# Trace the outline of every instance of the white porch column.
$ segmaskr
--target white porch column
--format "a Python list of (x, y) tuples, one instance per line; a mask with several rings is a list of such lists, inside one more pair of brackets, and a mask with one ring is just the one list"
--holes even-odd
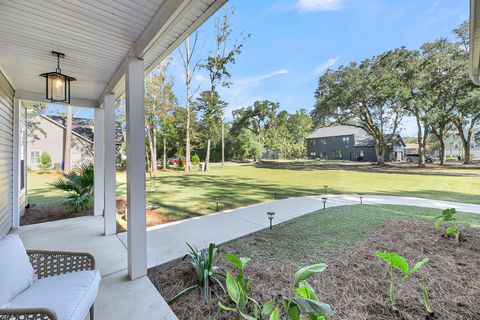
[(13, 218), (12, 225), (15, 229), (20, 227), (20, 205), (19, 201), (21, 181), (20, 173), (21, 171), (20, 152), (21, 154), (20, 141), (20, 102), (18, 98), (14, 98), (14, 116), (13, 139), (13, 204), (12, 208), (13, 212)]
[(104, 194), (104, 146), (105, 142), (104, 135), (104, 110), (99, 108), (94, 110), (94, 215), (99, 216), (104, 214), (104, 203), (105, 199)]
[(104, 99), (104, 163), (103, 165), (104, 175), (104, 231), (105, 235), (116, 234), (116, 187), (115, 164), (115, 127), (116, 129), (115, 120), (115, 99), (114, 95), (107, 95)]
[(127, 216), (128, 258), (128, 271), (130, 279), (135, 279), (146, 275), (147, 271), (146, 216), (145, 155), (145, 120), (144, 97), (144, 61), (134, 58), (129, 58), (126, 74), (126, 132), (127, 154), (127, 206), (128, 212)]

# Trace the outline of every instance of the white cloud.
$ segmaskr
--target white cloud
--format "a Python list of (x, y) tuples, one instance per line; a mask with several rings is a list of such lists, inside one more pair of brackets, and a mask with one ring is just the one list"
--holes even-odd
[(343, 4), (344, 0), (297, 0), (297, 7), (300, 12), (309, 12), (320, 11), (337, 10), (341, 8)]
[(249, 77), (242, 78), (232, 81), (233, 83), (229, 89), (225, 89), (225, 93), (233, 96), (237, 96), (243, 94), (251, 88), (254, 87), (264, 81), (281, 75), (287, 74), (288, 70), (284, 69), (280, 69), (267, 73), (259, 74)]
[(332, 66), (336, 64), (340, 57), (341, 56), (339, 56), (329, 59), (317, 67), (314, 71), (314, 75), (317, 76), (319, 75)]
[(203, 82), (207, 80), (207, 78), (201, 74), (197, 74), (195, 77), (195, 80), (199, 82)]

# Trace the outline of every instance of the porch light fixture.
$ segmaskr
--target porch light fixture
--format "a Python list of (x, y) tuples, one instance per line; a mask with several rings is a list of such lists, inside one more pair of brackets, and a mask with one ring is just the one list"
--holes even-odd
[(275, 215), (275, 212), (267, 212), (268, 220), (269, 218), (270, 227), (269, 227), (271, 231), (272, 229), (272, 221)]
[(327, 197), (322, 197), (321, 200), (322, 198), (323, 206), (323, 210), (326, 210), (326, 207)]
[(360, 193), (359, 196), (360, 200), (360, 204), (363, 205), (363, 194)]
[(65, 54), (53, 51), (52, 50), (52, 55), (57, 57), (57, 67), (55, 71), (41, 74), (39, 75), (46, 78), (46, 99), (54, 103), (63, 103), (70, 104), (71, 97), (70, 96), (70, 82), (76, 80), (75, 78), (65, 75), (61, 73), (60, 62), (60, 58), (65, 58)]

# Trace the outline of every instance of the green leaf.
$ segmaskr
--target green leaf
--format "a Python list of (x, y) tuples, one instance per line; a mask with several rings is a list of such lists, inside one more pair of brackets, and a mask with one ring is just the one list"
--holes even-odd
[(436, 220), (434, 224), (435, 229), (439, 229), (440, 226), (443, 221), (443, 217), (436, 217)]
[(457, 227), (455, 226), (451, 226), (449, 227), (445, 230), (445, 234), (448, 235), (455, 233), (457, 231)]
[(383, 260), (393, 267), (405, 274), (408, 274), (409, 270), (409, 265), (407, 261), (401, 256), (393, 252), (387, 253), (389, 252), (383, 252), (377, 251), (376, 254), (377, 257)]
[(241, 257), (239, 258), (232, 254), (233, 253), (228, 252), (226, 255), (226, 259), (231, 263), (238, 268), (238, 269), (243, 270), (245, 266), (251, 259), (252, 258), (245, 257)]
[(275, 306), (275, 302), (273, 300), (269, 300), (263, 305), (261, 313), (262, 316), (266, 316), (270, 314), (273, 310)]
[(240, 311), (239, 312), (239, 313), (243, 319), (248, 320), (256, 320), (255, 318), (248, 315)]
[(280, 310), (277, 308), (276, 307), (270, 315), (269, 320), (279, 320), (280, 318)]
[(300, 310), (298, 304), (294, 301), (290, 299), (283, 297), (282, 300), (282, 304), (289, 319), (293, 320), (297, 320), (300, 319)]
[(227, 272), (226, 279), (227, 292), (232, 301), (233, 301), (237, 304), (239, 304), (240, 300), (240, 289), (238, 285), (230, 272)]
[(308, 278), (313, 275), (324, 271), (327, 267), (327, 265), (323, 263), (319, 263), (321, 264), (316, 264), (304, 267), (297, 271), (294, 276), (293, 287), (295, 287), (302, 281)]
[(254, 304), (254, 318), (257, 319), (258, 319), (260, 314), (259, 310), (259, 306), (256, 304)]
[(315, 291), (306, 281), (302, 281), (299, 285), (299, 287), (295, 289), (295, 290), (299, 296), (310, 299), (314, 300), (318, 300), (317, 295), (316, 297)]
[(403, 277), (403, 281), (404, 280), (413, 274), (417, 271), (430, 260), (427, 258), (425, 258), (420, 261), (421, 262), (416, 263), (412, 269), (410, 270), (409, 271), (407, 275)]
[(302, 297), (294, 297), (293, 299), (300, 307), (302, 309), (307, 313), (310, 315), (319, 316), (329, 316), (333, 315), (333, 311), (330, 306), (328, 304), (313, 300), (304, 298)]
[(236, 311), (236, 309), (234, 308), (228, 307), (223, 304), (219, 301), (218, 304), (220, 308), (226, 311)]

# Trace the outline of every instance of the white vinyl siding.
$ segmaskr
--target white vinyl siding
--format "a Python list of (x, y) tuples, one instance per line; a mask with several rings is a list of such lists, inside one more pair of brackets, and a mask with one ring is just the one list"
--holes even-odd
[(12, 207), (13, 166), (13, 124), (14, 92), (13, 88), (0, 70), (0, 179), (2, 183), (0, 186), (0, 238), (7, 234), (7, 233), (12, 227), (12, 216), (13, 212)]

